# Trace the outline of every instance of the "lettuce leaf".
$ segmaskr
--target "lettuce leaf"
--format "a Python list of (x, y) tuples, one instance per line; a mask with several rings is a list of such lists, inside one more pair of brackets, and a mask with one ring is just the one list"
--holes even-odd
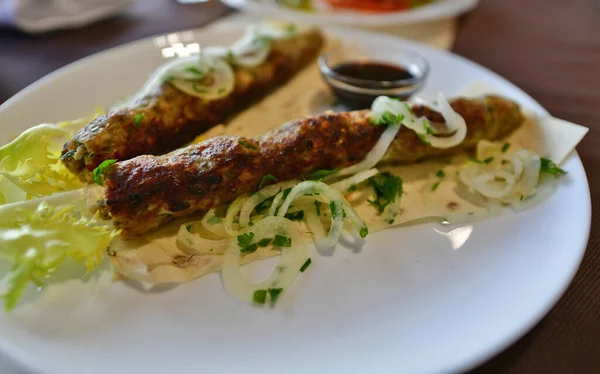
[(4, 299), (5, 309), (13, 309), (29, 282), (39, 286), (68, 258), (83, 264), (89, 272), (98, 265), (103, 254), (113, 238), (118, 233), (110, 223), (99, 218), (97, 213), (93, 215), (89, 213), (88, 202), (98, 191), (98, 186), (89, 186), (78, 190), (55, 195), (47, 198), (5, 205), (0, 207), (0, 240), (2, 244), (0, 254), (3, 259), (12, 259), (13, 265), (11, 269), (0, 281), (0, 298)]
[(0, 147), (0, 203), (4, 204), (47, 196), (60, 192), (76, 189), (84, 185), (78, 178), (67, 170), (60, 160), (62, 147), (65, 141), (72, 137), (76, 131), (89, 122), (90, 118), (85, 118), (74, 121), (69, 121), (56, 124), (42, 124), (28, 129), (7, 145)]

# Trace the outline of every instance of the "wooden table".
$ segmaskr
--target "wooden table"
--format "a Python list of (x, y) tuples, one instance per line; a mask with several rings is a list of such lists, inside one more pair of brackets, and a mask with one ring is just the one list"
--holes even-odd
[[(593, 205), (600, 204), (600, 170), (596, 169), (600, 162), (600, 132), (595, 131), (600, 124), (600, 11), (595, 0), (482, 0), (478, 8), (462, 19), (453, 50), (495, 71), (522, 88), (554, 115), (592, 128), (578, 150), (588, 173)], [(0, 103), (35, 80), (68, 63), (101, 50), (147, 36), (202, 26), (227, 14), (230, 10), (215, 1), (196, 5), (181, 5), (173, 1), (139, 1), (123, 16), (98, 23), (76, 31), (62, 31), (34, 37), (10, 30), (0, 30)], [(528, 334), (495, 358), (476, 369), (472, 373), (600, 373), (600, 224), (598, 210), (593, 210), (592, 229), (589, 245), (581, 267), (569, 289), (552, 311)]]

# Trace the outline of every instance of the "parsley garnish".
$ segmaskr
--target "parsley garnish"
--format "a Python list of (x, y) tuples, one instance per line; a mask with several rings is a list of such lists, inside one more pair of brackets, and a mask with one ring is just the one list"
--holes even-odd
[(271, 243), (272, 239), (268, 238), (265, 238), (261, 240), (256, 244), (261, 247), (265, 247), (269, 245)]
[(238, 140), (238, 143), (243, 146), (249, 149), (254, 150), (258, 150), (259, 148), (255, 145), (249, 142), (242, 140)]
[(292, 213), (288, 213), (283, 216), (288, 219), (293, 221), (296, 220), (302, 220), (304, 217), (304, 212), (305, 211), (301, 210), (300, 211)]
[(520, 201), (524, 201), (525, 199), (525, 195), (521, 195), (520, 197)]
[(540, 173), (546, 173), (554, 175), (562, 175), (566, 174), (566, 172), (555, 164), (554, 162), (550, 160), (545, 158), (541, 158), (541, 166)]
[(101, 177), (104, 172), (106, 168), (118, 161), (115, 159), (108, 159), (110, 160), (105, 160), (97, 167), (93, 170), (93, 176), (94, 180), (98, 185), (103, 186), (103, 183)]
[(336, 169), (330, 170), (324, 169), (318, 170), (312, 174), (309, 178), (314, 180), (321, 181), (324, 177), (337, 173), (339, 170), (339, 168), (334, 168)]
[(436, 174), (437, 177), (440, 178), (444, 178), (445, 176), (445, 174), (443, 170), (439, 170)]
[(510, 148), (511, 144), (509, 143), (505, 143), (502, 148), (501, 151), (503, 153), (504, 153)]
[(357, 190), (357, 188), (356, 184), (352, 184), (348, 189), (347, 191), (349, 192), (353, 192)]
[(288, 33), (292, 33), (296, 32), (297, 29), (295, 24), (291, 24), (291, 23), (286, 26), (286, 30)]
[(229, 60), (233, 60), (234, 58), (233, 52), (230, 50), (228, 50), (226, 54), (226, 58)]
[(71, 157), (75, 154), (76, 150), (77, 149), (74, 149), (70, 150), (63, 155), (61, 156), (61, 160), (64, 160)]
[(266, 296), (267, 292), (266, 290), (256, 290), (253, 295), (253, 301), (258, 304), (265, 304), (266, 300)]
[(186, 228), (187, 231), (190, 232), (191, 232), (191, 225), (187, 225)]
[(429, 121), (426, 119), (423, 120), (423, 121), (425, 129), (427, 134), (432, 134), (434, 133)]
[(255, 235), (253, 232), (249, 232), (238, 236), (237, 238), (238, 246), (239, 246), (242, 253), (253, 252), (255, 252), (257, 248), (257, 244), (255, 243), (251, 243)]
[(417, 134), (418, 136), (422, 142), (428, 145), (432, 145), (431, 144), (426, 138), (424, 134), (418, 133)]
[(136, 128), (139, 128), (141, 124), (144, 117), (144, 113), (140, 113), (136, 115), (134, 121)]
[(292, 239), (288, 237), (280, 235), (275, 235), (274, 239), (273, 240), (273, 245), (281, 247), (291, 247)]
[(368, 234), (368, 228), (365, 226), (360, 229), (359, 234), (362, 237), (360, 238), (365, 238)]
[(201, 71), (195, 67), (188, 67), (184, 69), (184, 70), (193, 74), (199, 75), (200, 76), (204, 75), (204, 72)]
[(381, 125), (394, 125), (400, 123), (404, 118), (405, 117), (401, 114), (395, 115), (391, 112), (390, 111), (386, 111), (378, 117), (372, 117), (370, 121), (373, 124), (378, 126)]
[(314, 202), (316, 209), (317, 216), (320, 216), (321, 214), (320, 208), (321, 202), (320, 202), (316, 200)]
[(505, 165), (509, 163), (509, 161), (505, 159), (504, 158), (501, 162), (502, 165)]
[(300, 269), (300, 272), (304, 272), (310, 265), (312, 262), (311, 258), (308, 258), (305, 262)]
[(259, 185), (259, 188), (262, 188), (266, 182), (267, 183), (269, 181), (277, 182), (278, 181), (276, 177), (270, 174), (267, 174), (263, 176)]
[(400, 197), (402, 194), (402, 179), (393, 175), (389, 172), (385, 172), (379, 174), (379, 175), (368, 179), (369, 183), (373, 186), (376, 194), (376, 200), (367, 200), (370, 204), (376, 207), (381, 214), (387, 205), (395, 202), (396, 196)]
[(193, 86), (194, 91), (200, 93), (207, 93), (207, 90), (203, 88), (202, 87), (202, 86), (197, 83), (193, 83), (192, 88)]
[(283, 288), (269, 288), (268, 291), (272, 303), (275, 303), (277, 299), (281, 292), (283, 292)]
[(218, 94), (223, 94), (226, 90), (226, 88), (221, 88), (218, 90)]
[(273, 196), (271, 197), (266, 199), (258, 205), (255, 208), (255, 210), (256, 214), (260, 214), (271, 206), (275, 196)]
[(469, 157), (469, 161), (480, 164), (483, 164), (483, 161), (476, 159), (478, 158), (473, 157)]
[[(332, 218), (335, 219), (337, 218), (339, 213), (338, 212), (339, 203), (334, 202), (336, 201), (331, 201), (329, 205), (330, 205), (331, 215)], [(340, 207), (340, 208), (343, 215), (343, 208)]]
[(432, 191), (434, 191), (439, 187), (440, 183), (439, 181), (435, 183), (434, 183), (432, 187)]
[(494, 161), (494, 157), (489, 157), (485, 159), (482, 161), (486, 164), (488, 164)]

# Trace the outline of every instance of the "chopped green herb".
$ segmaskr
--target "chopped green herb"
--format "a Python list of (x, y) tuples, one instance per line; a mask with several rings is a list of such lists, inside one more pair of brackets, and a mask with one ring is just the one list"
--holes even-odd
[(273, 196), (271, 197), (266, 199), (258, 205), (255, 208), (255, 210), (256, 214), (260, 214), (271, 206), (275, 196)]
[(510, 148), (511, 144), (509, 143), (505, 143), (502, 148), (501, 151), (503, 153), (504, 153)]
[(272, 239), (268, 238), (265, 238), (261, 240), (256, 244), (261, 247), (265, 247), (269, 245), (271, 243)]
[(330, 170), (322, 169), (315, 172), (308, 178), (310, 179), (319, 181), (321, 180), (325, 177), (336, 173), (339, 171), (339, 168), (334, 168), (336, 169)]
[(483, 164), (483, 161), (476, 159), (478, 158), (473, 157), (469, 157), (469, 161), (472, 162), (480, 164)]
[(188, 67), (184, 69), (184, 70), (193, 74), (201, 76), (204, 75), (204, 72), (201, 71), (195, 67)]
[(436, 189), (438, 188), (440, 184), (439, 180), (438, 182), (434, 183), (432, 187), (432, 191), (438, 190)]
[(317, 216), (320, 216), (321, 214), (320, 208), (321, 202), (320, 202), (316, 200), (314, 202), (316, 209)]
[(257, 247), (256, 243), (251, 243), (255, 235), (253, 232), (249, 232), (238, 236), (237, 239), (238, 245), (240, 248), (242, 253), (251, 252), (252, 252), (256, 251)]
[(448, 159), (446, 159), (445, 158), (444, 163), (448, 165), (452, 163), (452, 161), (449, 157)]
[(426, 139), (426, 138), (424, 134), (418, 133), (417, 134), (418, 136), (422, 142), (428, 145), (432, 144)]
[(505, 165), (509, 163), (509, 161), (505, 159), (504, 158), (501, 162), (502, 165)]
[(238, 140), (238, 143), (243, 146), (249, 149), (253, 150), (257, 150), (260, 148), (255, 145), (249, 142), (242, 140)]
[(104, 172), (106, 168), (118, 161), (115, 159), (108, 159), (110, 160), (105, 160), (97, 167), (93, 170), (93, 176), (94, 180), (98, 185), (103, 186), (103, 183), (101, 177)]
[(347, 191), (349, 192), (353, 192), (357, 190), (357, 188), (356, 184), (352, 184), (348, 189)]
[(445, 174), (443, 170), (439, 170), (436, 174), (437, 177), (440, 178), (444, 178), (445, 176)]
[(259, 185), (259, 188), (262, 188), (266, 182), (267, 183), (269, 181), (277, 182), (278, 181), (276, 177), (270, 174), (267, 174), (263, 176)]
[(414, 114), (414, 113), (411, 107), (405, 102), (404, 104), (407, 109), (409, 113)]
[(187, 231), (190, 232), (191, 232), (191, 225), (187, 225), (186, 228)]
[(340, 208), (343, 213), (343, 210), (336, 201), (331, 201), (329, 205), (330, 205), (331, 215), (332, 218), (335, 219), (338, 217), (338, 208)]
[(280, 294), (283, 292), (283, 288), (269, 288), (268, 291), (270, 298), (272, 303), (275, 303)]
[(286, 30), (288, 33), (292, 33), (296, 32), (297, 28), (295, 24), (294, 24), (291, 23), (286, 26)]
[(289, 194), (291, 192), (292, 188), (288, 188), (284, 190), (283, 193), (282, 199), (285, 200)]
[(360, 229), (359, 234), (362, 237), (360, 238), (365, 238), (368, 234), (368, 228), (365, 226)]
[(488, 164), (494, 161), (494, 157), (489, 157), (485, 159), (482, 161), (486, 164)]
[(139, 128), (141, 124), (144, 117), (144, 113), (140, 113), (136, 115), (134, 121), (136, 128)]
[(67, 159), (71, 157), (75, 154), (76, 150), (77, 149), (73, 149), (71, 150), (70, 150), (63, 155), (61, 156), (61, 160), (63, 160)]
[(226, 58), (231, 61), (232, 59), (233, 61), (234, 57), (232, 50), (228, 50), (226, 54)]
[(425, 118), (426, 119), (423, 119), (424, 126), (427, 134), (433, 134), (434, 132), (431, 126), (429, 121)]
[(566, 174), (566, 172), (555, 164), (554, 162), (550, 160), (545, 158), (541, 158), (541, 166), (540, 173), (546, 173), (554, 175), (562, 175)]
[(523, 201), (525, 199), (525, 195), (521, 195), (520, 197), (520, 201)]
[(273, 240), (273, 245), (281, 247), (291, 247), (292, 239), (288, 237), (280, 235), (275, 235), (274, 239)]
[(222, 94), (226, 92), (227, 89), (225, 88), (221, 88), (218, 90), (218, 94)]
[(267, 291), (265, 290), (256, 290), (253, 295), (253, 301), (258, 304), (265, 304), (266, 300)]
[(192, 88), (193, 86), (194, 91), (200, 93), (206, 93), (208, 92), (207, 89), (203, 88), (202, 87), (201, 85), (197, 83), (193, 83)]
[(404, 121), (404, 117), (402, 114), (396, 115), (389, 111), (385, 111), (383, 114), (378, 117), (372, 117), (370, 121), (373, 124), (378, 126), (381, 125), (394, 125), (400, 123), (403, 119)]
[(386, 224), (391, 225), (395, 222), (395, 218), (390, 218), (392, 219), (386, 219), (385, 222)]
[(367, 200), (370, 204), (376, 207), (381, 214), (384, 211), (385, 207), (394, 202), (395, 202), (396, 196), (401, 197), (403, 192), (402, 187), (402, 179), (393, 175), (388, 172), (384, 172), (368, 179), (369, 183), (373, 186), (376, 194), (376, 200)]
[(304, 272), (310, 265), (312, 262), (311, 258), (308, 258), (305, 262), (300, 269), (300, 272)]
[(292, 213), (288, 213), (283, 216), (288, 219), (293, 221), (296, 220), (302, 220), (304, 217), (304, 212), (305, 211), (301, 210), (300, 211)]
[(254, 224), (251, 220), (250, 222), (249, 220), (248, 225), (250, 227), (254, 226)]
[(168, 81), (172, 81), (176, 79), (176, 77), (172, 75), (170, 75), (166, 77), (165, 80)]

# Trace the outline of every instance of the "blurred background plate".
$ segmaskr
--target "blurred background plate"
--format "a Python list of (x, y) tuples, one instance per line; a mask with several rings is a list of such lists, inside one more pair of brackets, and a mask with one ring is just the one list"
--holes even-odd
[(337, 10), (327, 9), (320, 5), (322, 0), (312, 0), (315, 5), (313, 11), (302, 11), (278, 4), (277, 0), (220, 0), (227, 5), (239, 9), (259, 17), (275, 17), (295, 20), (300, 22), (324, 25), (352, 25), (364, 27), (380, 27), (415, 23), (453, 17), (469, 11), (477, 5), (478, 0), (438, 0), (424, 6), (409, 10), (386, 13), (375, 13), (345, 10)]

